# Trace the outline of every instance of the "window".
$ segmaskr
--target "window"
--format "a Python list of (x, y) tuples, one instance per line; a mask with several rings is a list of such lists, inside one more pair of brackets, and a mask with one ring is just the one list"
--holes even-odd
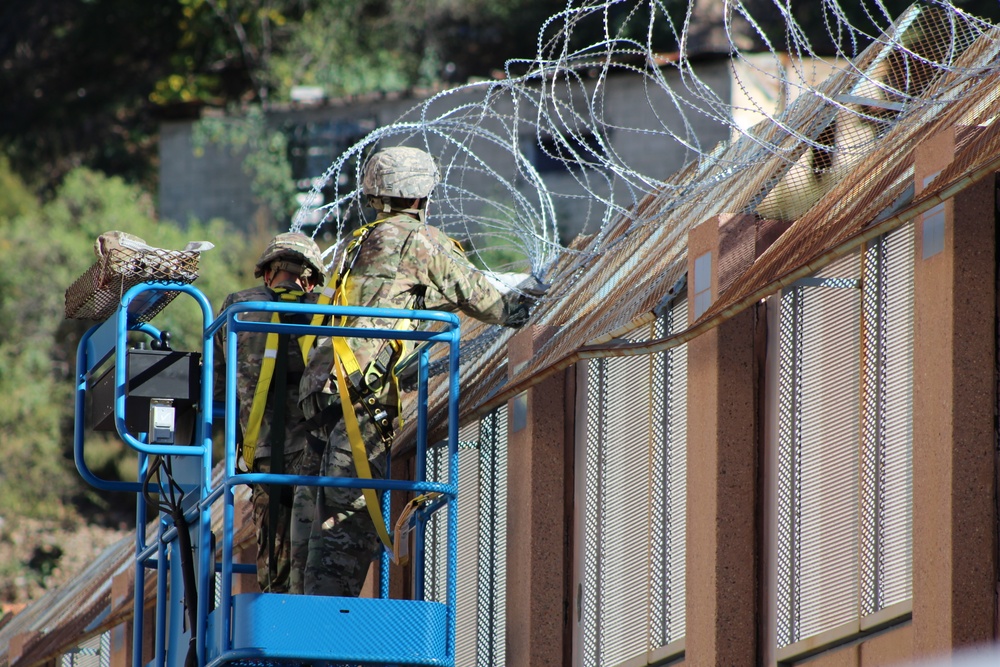
[[(374, 120), (364, 119), (356, 121), (334, 120), (317, 121), (288, 124), (284, 129), (288, 142), (287, 152), (292, 174), (297, 191), (303, 195), (311, 190), (334, 164), (340, 155), (346, 151), (376, 126)], [(342, 197), (356, 188), (357, 156), (352, 156), (350, 160), (340, 168), (333, 182), (327, 183), (321, 192), (323, 200), (312, 204), (313, 209)], [(309, 228), (321, 222), (323, 211), (313, 210), (310, 218), (303, 222)], [(343, 212), (348, 219), (348, 228), (356, 227), (364, 222), (352, 219), (356, 212), (345, 206)]]
[[(578, 534), (575, 664), (590, 667), (610, 667), (638, 657), (650, 662), (679, 654), (685, 627), (686, 394), (686, 348), (680, 347), (661, 354), (593, 360), (584, 369), (577, 460)], [(687, 301), (683, 299), (673, 305), (666, 317), (654, 324), (648, 334), (655, 339), (685, 328), (687, 320)]]
[[(485, 667), (502, 664), (505, 659), (507, 456), (507, 408), (501, 407), (473, 426), (461, 430), (459, 441), (459, 506), (457, 592), (456, 664)], [(446, 594), (446, 514), (441, 510), (429, 523), (425, 544), (425, 599), (444, 602)], [(446, 452), (439, 447), (428, 450), (427, 458), (427, 479), (447, 480)]]
[(109, 667), (111, 654), (110, 630), (80, 642), (77, 647), (68, 651), (62, 655), (59, 663), (61, 667)]
[(812, 637), (811, 647), (828, 645), (909, 613), (911, 590), (911, 460), (912, 426), (913, 231), (910, 225), (882, 238), (782, 292), (778, 302), (777, 351), (770, 362), (776, 371), (776, 418), (772, 436), (774, 624), (778, 660), (803, 654), (804, 648), (796, 643)]
[(533, 156), (533, 164), (540, 173), (563, 172), (569, 169), (575, 169), (607, 159), (607, 151), (600, 138), (590, 130), (580, 132), (568, 132), (559, 136), (549, 135), (541, 136), (532, 146), (532, 150), (528, 154)]

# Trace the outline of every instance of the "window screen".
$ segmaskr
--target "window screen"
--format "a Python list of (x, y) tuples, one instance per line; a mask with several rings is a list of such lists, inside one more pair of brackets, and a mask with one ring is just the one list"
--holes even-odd
[(75, 648), (63, 654), (59, 662), (60, 667), (108, 667), (110, 663), (111, 650), (110, 631), (83, 641)]
[[(507, 456), (507, 427), (506, 406), (488, 415), (478, 424), (461, 430), (459, 449), (459, 493), (456, 646), (456, 664), (481, 667), (503, 664), (505, 651)], [(446, 598), (447, 574), (447, 539), (446, 514), (441, 510), (429, 523), (425, 541), (425, 599), (443, 602)], [(447, 480), (446, 450), (436, 446), (427, 452), (427, 479)]]
[(913, 274), (914, 236), (910, 226), (900, 232), (879, 239), (867, 249), (864, 280), (863, 328), (865, 347), (863, 374), (865, 396), (862, 453), (862, 592), (861, 614), (869, 614), (912, 597), (912, 496)]
[(912, 391), (913, 227), (906, 227), (827, 267), (818, 276), (783, 291), (780, 299), (776, 463), (776, 635), (779, 648), (846, 624), (910, 597)]
[[(579, 564), (577, 664), (599, 667), (617, 665), (665, 646), (684, 635), (686, 427), (686, 350), (683, 346), (661, 354), (593, 360), (586, 367), (585, 412), (578, 466), (578, 493), (583, 490)], [(686, 327), (687, 301), (683, 299), (647, 332), (655, 339)]]

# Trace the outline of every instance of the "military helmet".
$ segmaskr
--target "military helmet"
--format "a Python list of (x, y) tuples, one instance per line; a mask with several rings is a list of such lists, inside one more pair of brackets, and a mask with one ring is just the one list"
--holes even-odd
[(411, 147), (398, 146), (380, 150), (370, 157), (365, 165), (362, 176), (362, 190), (365, 195), (377, 197), (393, 197), (407, 199), (426, 199), (440, 180), (439, 168), (433, 157), (423, 150)]
[(287, 232), (275, 236), (263, 252), (255, 267), (254, 276), (259, 278), (273, 262), (284, 260), (289, 263), (279, 267), (293, 272), (296, 266), (308, 269), (301, 273), (315, 284), (322, 285), (325, 281), (325, 273), (320, 249), (314, 240), (305, 234), (294, 232)]

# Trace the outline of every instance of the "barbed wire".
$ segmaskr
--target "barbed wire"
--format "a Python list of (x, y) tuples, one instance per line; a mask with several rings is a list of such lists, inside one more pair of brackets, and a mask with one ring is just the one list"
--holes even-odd
[[(331, 232), (339, 244), (348, 234), (348, 221), (364, 219), (364, 203), (358, 189), (341, 190), (341, 183), (359, 183), (364, 158), (378, 147), (402, 144), (421, 147), (440, 159), (442, 180), (432, 196), (427, 221), (468, 244), (469, 256), (486, 270), (530, 272), (539, 277), (566, 254), (616, 252), (616, 243), (589, 243), (584, 250), (568, 247), (575, 234), (603, 235), (623, 217), (638, 225), (656, 222), (642, 217), (640, 203), (653, 193), (668, 203), (656, 215), (697, 201), (721, 182), (780, 159), (783, 166), (764, 177), (757, 192), (739, 205), (748, 212), (783, 221), (799, 218), (874, 147), (890, 128), (914, 116), (924, 106), (938, 104), (932, 84), (946, 73), (976, 76), (959, 68), (958, 55), (992, 25), (940, 0), (915, 3), (896, 17), (882, 0), (821, 0), (823, 34), (811, 33), (800, 24), (787, 0), (698, 3), (698, 10), (721, 10), (724, 64), (712, 66), (695, 57), (696, 0), (682, 7), (660, 0), (568, 0), (565, 9), (546, 20), (539, 30), (536, 58), (507, 61), (504, 78), (446, 89), (415, 105), (396, 122), (374, 130), (339, 156), (316, 183), (292, 224), (298, 230), (306, 220), (320, 219), (317, 231)], [(676, 52), (662, 52), (664, 40), (676, 44)], [(335, 192), (330, 201), (323, 201), (323, 189)], [(581, 35), (597, 35), (580, 47)], [(650, 157), (671, 156), (672, 164)], [(813, 41), (827, 44), (823, 54)]]

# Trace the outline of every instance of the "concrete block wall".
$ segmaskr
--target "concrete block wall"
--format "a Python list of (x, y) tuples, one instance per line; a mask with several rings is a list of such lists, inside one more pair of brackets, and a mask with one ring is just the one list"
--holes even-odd
[[(281, 226), (288, 223), (272, 220), (251, 197), (250, 177), (242, 171), (243, 154), (234, 154), (217, 146), (206, 146), (202, 155), (196, 156), (192, 139), (193, 121), (170, 121), (160, 127), (159, 217), (184, 224), (192, 217), (205, 221), (220, 216), (247, 230), (261, 224)], [(705, 153), (730, 135), (727, 127), (702, 113), (688, 113), (689, 127), (685, 127), (677, 113), (663, 113), (675, 105), (657, 85), (647, 85), (640, 76), (612, 76), (599, 82), (606, 87), (602, 120), (608, 128), (640, 128), (660, 133), (671, 131), (684, 141), (696, 142)], [(269, 119), (275, 128), (294, 123), (341, 121), (357, 122), (360, 129), (372, 129), (403, 120), (418, 121), (419, 113), (413, 109), (424, 100), (418, 96), (392, 96), (312, 107), (293, 108), (272, 112)], [(621, 129), (610, 129), (607, 136), (616, 151), (629, 166), (650, 178), (664, 179), (697, 157), (675, 138)], [(562, 169), (541, 174), (552, 194), (563, 241), (571, 241), (578, 233), (597, 231), (604, 217), (581, 194), (585, 193), (574, 175)], [(531, 202), (534, 186), (515, 176), (517, 168), (508, 150), (477, 138), (468, 147), (490, 167), (511, 180)], [(700, 62), (694, 68), (709, 90), (721, 100), (729, 100), (733, 83), (727, 58)], [(466, 172), (460, 186), (489, 199), (511, 203), (507, 188), (486, 174)], [(484, 86), (439, 98), (428, 108), (426, 116), (431, 119), (460, 106), (479, 103), (487, 94)], [(630, 191), (620, 179), (610, 190), (600, 179), (591, 179), (595, 192), (602, 197), (612, 196), (622, 212), (635, 204), (650, 187)], [(527, 124), (519, 130), (518, 148), (530, 160), (536, 159), (539, 139)], [(686, 90), (676, 69), (666, 68), (662, 72), (669, 86), (695, 108), (704, 105)], [(501, 118), (514, 114), (514, 101), (510, 95), (496, 95), (490, 102), (491, 111)], [(447, 165), (455, 146), (430, 134), (431, 148)], [(477, 119), (484, 129), (505, 137), (510, 132), (499, 123)], [(483, 205), (466, 200), (464, 209), (475, 216)], [(585, 79), (586, 94), (592, 94), (598, 79)], [(532, 119), (537, 111), (524, 108), (525, 101), (520, 99), (521, 113)], [(388, 138), (387, 145), (404, 141), (405, 135)], [(590, 115), (583, 107), (577, 111), (585, 118)], [(448, 232), (460, 236), (459, 225)], [(521, 211), (526, 216), (539, 212)], [(453, 137), (465, 143), (467, 138)]]
[(160, 128), (159, 150), (160, 164), (158, 199), (158, 211), (161, 219), (169, 220), (184, 225), (194, 218), (204, 222), (216, 218), (226, 219), (243, 228), (252, 229), (254, 220), (261, 214), (252, 196), (249, 177), (242, 169), (242, 155), (232, 155), (228, 150), (212, 145), (205, 147), (203, 155), (196, 155), (193, 139), (193, 124), (189, 121), (164, 122)]

